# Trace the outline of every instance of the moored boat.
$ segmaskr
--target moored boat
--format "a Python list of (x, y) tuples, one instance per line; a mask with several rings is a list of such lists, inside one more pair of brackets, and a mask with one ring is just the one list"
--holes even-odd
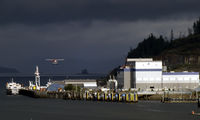
[(19, 94), (19, 90), (22, 88), (21, 84), (14, 82), (12, 78), (12, 81), (6, 84), (6, 94), (9, 95), (15, 95)]

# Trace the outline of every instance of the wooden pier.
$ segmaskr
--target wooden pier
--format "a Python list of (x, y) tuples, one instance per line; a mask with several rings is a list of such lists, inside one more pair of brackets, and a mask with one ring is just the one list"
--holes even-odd
[(77, 92), (73, 91), (57, 92), (38, 91), (35, 90), (20, 90), (19, 94), (35, 98), (53, 98), (57, 99), (72, 100), (81, 100), (94, 101), (98, 101), (115, 102), (119, 102), (134, 103), (138, 102), (138, 97), (137, 92), (101, 92), (87, 91)]

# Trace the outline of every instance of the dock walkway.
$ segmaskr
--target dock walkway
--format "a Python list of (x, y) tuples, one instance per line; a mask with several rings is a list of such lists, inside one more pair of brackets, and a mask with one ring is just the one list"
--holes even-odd
[(79, 92), (72, 91), (60, 92), (51, 92), (43, 91), (27, 90), (23, 89), (25, 90), (20, 90), (19, 94), (35, 98), (52, 98), (68, 100), (85, 100), (98, 101), (115, 102), (119, 102), (134, 103), (138, 102), (138, 96), (137, 92), (111, 92), (107, 93), (103, 92), (93, 92), (89, 91)]

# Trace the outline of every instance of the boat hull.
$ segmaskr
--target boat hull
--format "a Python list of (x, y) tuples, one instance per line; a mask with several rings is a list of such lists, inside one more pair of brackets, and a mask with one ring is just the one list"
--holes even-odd
[(18, 95), (19, 93), (19, 89), (6, 89), (6, 94), (9, 95)]
[(6, 94), (8, 95), (12, 95), (12, 90), (10, 89), (6, 89)]

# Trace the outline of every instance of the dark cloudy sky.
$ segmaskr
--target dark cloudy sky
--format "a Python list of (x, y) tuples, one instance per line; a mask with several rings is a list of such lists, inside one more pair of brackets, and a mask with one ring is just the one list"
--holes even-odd
[(200, 15), (200, 0), (0, 0), (0, 50), (1, 58), (0, 66), (13, 67), (25, 73), (34, 71), (34, 66), (38, 65), (43, 72), (47, 72), (54, 68), (44, 60), (47, 58), (64, 58), (65, 62), (61, 63), (58, 67), (58, 71), (69, 73), (76, 73), (85, 68), (90, 72), (106, 73), (113, 68), (123, 63), (124, 59), (130, 47), (136, 47), (137, 43), (141, 41), (151, 33), (157, 34), (161, 34), (168, 37), (171, 29), (173, 29), (176, 37), (180, 35), (178, 33), (187, 34), (187, 30)]

